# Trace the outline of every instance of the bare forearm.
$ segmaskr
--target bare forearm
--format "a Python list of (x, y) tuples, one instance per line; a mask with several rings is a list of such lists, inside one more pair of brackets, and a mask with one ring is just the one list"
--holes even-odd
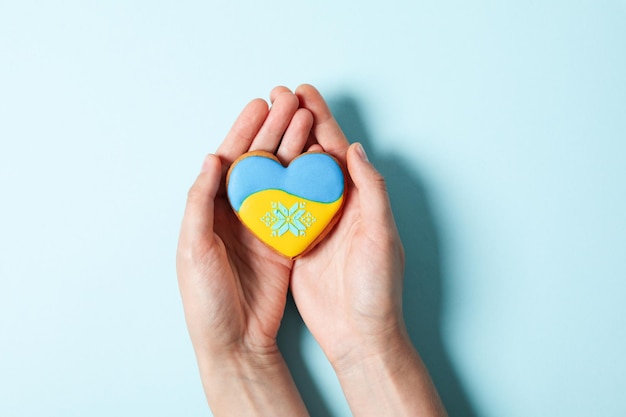
[(384, 350), (377, 350), (369, 354), (363, 354), (362, 358), (349, 364), (341, 364), (337, 370), (338, 376), (354, 417), (387, 415), (404, 416), (445, 417), (446, 413), (424, 364), (406, 336), (398, 336), (397, 340), (389, 341), (389, 346)]
[(232, 357), (216, 361), (199, 359), (200, 371), (206, 397), (212, 412), (216, 417), (245, 415), (246, 416), (308, 416), (308, 413), (286, 365), (279, 353), (270, 358), (254, 359)]

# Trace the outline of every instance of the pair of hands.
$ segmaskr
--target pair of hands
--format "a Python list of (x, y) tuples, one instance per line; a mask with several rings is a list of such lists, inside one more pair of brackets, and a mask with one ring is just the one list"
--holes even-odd
[[(392, 214), (383, 178), (368, 161), (360, 144), (350, 145), (319, 92), (311, 85), (302, 85), (293, 92), (285, 87), (276, 87), (270, 92), (271, 110), (263, 99), (255, 99), (245, 107), (216, 153), (206, 157), (199, 175), (190, 190), (182, 224), (177, 255), (177, 271), (187, 324), (199, 364), (209, 403), (214, 407), (211, 391), (223, 389), (214, 385), (211, 378), (226, 375), (255, 379), (249, 372), (265, 372), (278, 378), (284, 377), (284, 369), (272, 374), (273, 369), (285, 368), (276, 340), (289, 288), (305, 323), (340, 376), (345, 375), (368, 358), (381, 357), (390, 351), (399, 352), (410, 343), (405, 333), (401, 309), (401, 300), (404, 254)], [(327, 237), (313, 249), (294, 261), (279, 255), (252, 235), (237, 218), (227, 200), (224, 183), (228, 167), (243, 153), (255, 150), (273, 152), (284, 165), (303, 152), (310, 150), (328, 152), (347, 168), (349, 179), (341, 218)], [(286, 395), (292, 395), (293, 388), (285, 388)]]

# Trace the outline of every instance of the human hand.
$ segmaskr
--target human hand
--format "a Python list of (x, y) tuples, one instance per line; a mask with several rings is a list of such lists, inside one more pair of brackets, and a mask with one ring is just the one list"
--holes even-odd
[(310, 85), (302, 85), (296, 91), (301, 106), (312, 113), (315, 122), (309, 140), (312, 150), (324, 150), (346, 165), (350, 177), (342, 215), (335, 227), (319, 245), (294, 262), (291, 280), (291, 290), (297, 307), (304, 321), (335, 369), (354, 416), (445, 416), (446, 414), (426, 369), (408, 336), (402, 314), (402, 283), (404, 271), (404, 252), (394, 220), (383, 178), (369, 162), (360, 143), (350, 145), (318, 91)]
[(315, 120), (310, 140), (314, 144), (312, 149), (322, 149), (337, 158), (348, 170), (346, 199), (341, 217), (335, 227), (317, 247), (296, 260), (293, 267), (291, 287), (296, 304), (306, 324), (335, 368), (348, 365), (375, 350), (388, 348), (391, 340), (404, 338), (404, 327), (401, 308), (404, 253), (393, 217), (383, 178), (368, 161), (360, 144), (350, 145), (318, 91), (310, 85), (302, 85), (296, 91), (301, 106), (311, 111)]
[[(292, 262), (267, 247), (250, 233), (235, 216), (227, 200), (224, 184), (228, 168), (236, 158), (247, 151), (262, 150), (275, 153), (281, 161), (289, 161), (302, 151), (312, 126), (312, 116), (309, 111), (298, 107), (298, 99), (293, 93), (279, 89), (279, 93), (272, 93), (272, 107), (269, 111), (266, 102), (259, 99), (252, 101), (245, 107), (216, 153), (206, 157), (201, 171), (189, 192), (180, 234), (177, 255), (177, 272), (187, 325), (196, 354), (209, 403), (216, 414), (223, 410), (226, 415), (237, 415), (233, 407), (240, 406), (246, 415), (251, 415), (251, 408), (268, 411), (268, 407), (286, 406), (280, 411), (292, 416), (303, 412), (303, 406), (276, 344), (276, 338), (285, 307)], [(247, 404), (243, 398), (260, 398), (268, 400)], [(280, 401), (269, 401), (280, 391), (285, 392)], [(241, 386), (242, 381), (254, 381), (255, 388)], [(227, 401), (233, 396), (234, 404)]]

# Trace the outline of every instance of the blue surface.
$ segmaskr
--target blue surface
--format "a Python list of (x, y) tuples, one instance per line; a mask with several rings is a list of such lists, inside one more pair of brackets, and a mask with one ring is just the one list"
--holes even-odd
[[(0, 1), (0, 415), (4, 417), (43, 416), (198, 416), (208, 414), (184, 321), (175, 277), (174, 254), (186, 194), (206, 153), (215, 151), (242, 107), (255, 96), (267, 97), (273, 85), (312, 82), (327, 96), (351, 141), (362, 141), (371, 160), (385, 175), (407, 254), (404, 308), (409, 330), (453, 416), (488, 417), (569, 416), (626, 416), (626, 302), (626, 1), (480, 1), (293, 2), (123, 1), (23, 1)], [(288, 309), (281, 332), (282, 347), (313, 416), (350, 416), (334, 373), (293, 309)]]
[(258, 156), (251, 156), (239, 161), (229, 174), (228, 196), (231, 204), (235, 210), (239, 211), (240, 206), (247, 197), (257, 192), (270, 189), (281, 190), (293, 195), (312, 201), (323, 203), (331, 203), (340, 198), (344, 190), (344, 176), (342, 170), (334, 159), (326, 154), (316, 153), (311, 153), (299, 157), (290, 163), (288, 168), (283, 167), (278, 161), (269, 158)]

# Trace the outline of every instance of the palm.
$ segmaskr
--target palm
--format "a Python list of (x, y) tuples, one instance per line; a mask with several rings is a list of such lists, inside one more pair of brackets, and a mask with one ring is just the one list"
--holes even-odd
[(272, 343), (276, 336), (284, 308), (286, 294), (289, 282), (289, 276), (292, 262), (269, 249), (246, 229), (236, 217), (224, 196), (216, 198), (215, 207), (215, 223), (214, 230), (216, 241), (222, 243), (220, 252), (221, 264), (236, 290), (231, 295), (229, 315), (234, 318), (233, 323), (241, 323), (242, 328), (237, 330), (246, 337), (250, 337), (254, 345)]
[(401, 319), (401, 280), (403, 272), (403, 252), (388, 202), (382, 179), (377, 172), (366, 181), (361, 167), (357, 183), (351, 169), (364, 166), (356, 161), (359, 160), (320, 94), (313, 86), (303, 85), (296, 92), (303, 106), (311, 111), (315, 119), (311, 137), (314, 149), (328, 152), (347, 166), (350, 176), (346, 199), (340, 221), (323, 242), (294, 263), (292, 274), (291, 289), (298, 308), (305, 322), (329, 358), (334, 358), (345, 353), (345, 346), (356, 346), (366, 338), (378, 338)]
[(297, 260), (293, 267), (291, 288), (300, 313), (311, 331), (329, 357), (341, 355), (341, 346), (336, 340), (348, 341), (352, 337), (356, 337), (355, 331), (372, 331), (372, 319), (385, 316), (389, 311), (390, 305), (385, 298), (378, 295), (388, 293), (391, 289), (389, 280), (371, 271), (390, 271), (394, 261), (384, 247), (385, 243), (372, 234), (372, 227), (368, 226), (362, 214), (358, 199), (358, 191), (352, 187), (347, 198), (341, 219), (325, 241), (308, 254)]
[(190, 332), (197, 345), (220, 349), (244, 343), (248, 348), (259, 349), (275, 348), (275, 340), (285, 306), (292, 261), (282, 257), (257, 240), (239, 221), (228, 203), (224, 190), (224, 175), (229, 166), (246, 151), (261, 150), (275, 153), (282, 160), (290, 160), (302, 151), (312, 124), (312, 115), (306, 110), (298, 108), (298, 99), (290, 92), (277, 89), (272, 98), (273, 105), (271, 111), (264, 100), (253, 100), (243, 110), (214, 157), (206, 159), (201, 173), (191, 189), (181, 231), (177, 269)]

